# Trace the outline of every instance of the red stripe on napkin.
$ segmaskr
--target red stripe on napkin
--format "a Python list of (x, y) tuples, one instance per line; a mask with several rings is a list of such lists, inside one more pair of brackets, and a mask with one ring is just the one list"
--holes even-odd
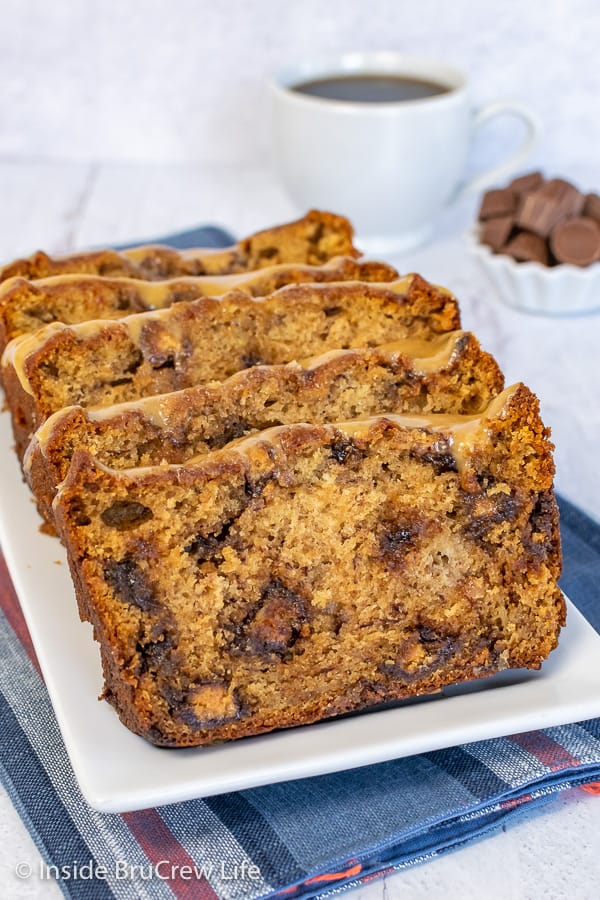
[(41, 671), (29, 632), (24, 618), (3, 556), (0, 551), (0, 606), (12, 628), (26, 652), (30, 660), (41, 676)]
[(510, 739), (536, 758), (552, 771), (557, 771), (567, 767), (580, 765), (580, 760), (574, 757), (562, 746), (553, 740), (542, 731), (511, 735)]
[(155, 809), (146, 809), (141, 811), (124, 813), (122, 817), (150, 861), (155, 867), (162, 863), (158, 873), (160, 877), (168, 876), (165, 880), (173, 894), (181, 900), (220, 900), (214, 891), (204, 875), (194, 875), (188, 879), (180, 874), (182, 867), (187, 867), (195, 873), (200, 867), (177, 840)]

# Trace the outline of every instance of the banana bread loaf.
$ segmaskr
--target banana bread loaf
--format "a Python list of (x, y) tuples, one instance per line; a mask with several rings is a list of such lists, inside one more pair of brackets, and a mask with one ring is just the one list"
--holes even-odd
[(65, 479), (75, 449), (87, 448), (99, 462), (117, 469), (158, 464), (162, 462), (177, 463), (210, 451), (252, 431), (295, 422), (321, 423), (386, 413), (428, 412), (476, 413), (503, 389), (503, 377), (494, 359), (482, 350), (474, 335), (458, 331), (427, 341), (408, 340), (373, 348), (336, 351), (299, 363), (256, 367), (236, 373), (228, 379), (114, 406), (90, 408), (69, 407), (54, 414), (35, 433), (24, 458), (24, 470), (45, 521), (52, 523), (52, 502), (57, 485)]
[(167, 307), (177, 302), (193, 300), (203, 296), (218, 296), (235, 289), (243, 290), (253, 296), (263, 296), (291, 283), (316, 283), (346, 281), (388, 282), (398, 278), (398, 273), (392, 266), (374, 261), (357, 261), (351, 257), (336, 257), (321, 266), (285, 263), (235, 275), (184, 277), (157, 282), (148, 282), (131, 278), (107, 278), (95, 275), (75, 274), (60, 275), (32, 281), (17, 277), (9, 279), (0, 286), (0, 354), (9, 341), (18, 336), (35, 330), (53, 321), (75, 324), (92, 319), (119, 318), (129, 314)]
[(533, 394), (521, 384), (503, 393), (479, 416), (380, 417), (334, 425), (290, 425), (262, 432), (183, 465), (114, 471), (98, 464), (88, 452), (79, 449), (55, 501), (56, 522), (67, 548), (82, 617), (92, 622), (102, 655), (106, 696), (129, 729), (165, 747), (199, 745), (306, 723), (391, 700), (434, 692), (449, 684), (514, 667), (538, 668), (556, 644), (566, 611), (559, 587), (560, 551), (550, 443)]
[(346, 218), (327, 212), (312, 210), (299, 220), (258, 232), (225, 249), (197, 249), (177, 250), (163, 245), (144, 245), (121, 251), (112, 250), (86, 251), (53, 258), (40, 250), (28, 258), (14, 261), (0, 269), (0, 281), (16, 276), (34, 279), (65, 273), (85, 273), (112, 277), (121, 275), (146, 280), (166, 279), (182, 275), (194, 276), (236, 273), (280, 263), (305, 263), (318, 265), (335, 256), (359, 256), (353, 245), (353, 228)]
[(11, 341), (2, 356), (2, 376), (20, 458), (36, 428), (52, 413), (68, 405), (104, 405), (180, 389), (211, 380), (221, 380), (242, 369), (263, 363), (280, 363), (321, 353), (328, 349), (375, 345), (409, 337), (426, 338), (460, 328), (457, 302), (449, 292), (431, 285), (416, 275), (383, 285), (357, 282), (292, 285), (259, 299), (238, 291), (219, 298), (205, 298), (115, 320), (96, 320), (71, 326), (55, 323)]

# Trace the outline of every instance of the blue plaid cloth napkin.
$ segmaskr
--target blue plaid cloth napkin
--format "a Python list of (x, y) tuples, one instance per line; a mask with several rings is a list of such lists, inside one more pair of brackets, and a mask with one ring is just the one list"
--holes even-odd
[[(0, 558), (0, 778), (45, 861), (38, 877), (55, 877), (65, 896), (85, 900), (156, 898), (199, 900), (327, 896), (458, 847), (509, 822), (566, 789), (578, 788), (600, 795), (600, 719), (465, 745), (344, 772), (117, 815), (95, 812), (82, 798), (68, 759), (22, 615), (7, 572)], [(600, 527), (569, 503), (560, 500), (564, 564), (563, 588), (596, 629), (600, 630)], [(165, 239), (174, 246), (222, 246), (231, 242), (230, 236), (217, 229), (202, 229)]]

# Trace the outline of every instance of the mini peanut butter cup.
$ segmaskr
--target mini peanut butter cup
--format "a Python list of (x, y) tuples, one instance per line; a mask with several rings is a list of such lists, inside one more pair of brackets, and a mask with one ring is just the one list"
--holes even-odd
[(509, 183), (508, 188), (517, 194), (523, 194), (536, 189), (542, 185), (544, 180), (541, 172), (537, 171), (519, 177), (514, 179)]
[(530, 232), (521, 231), (507, 244), (503, 251), (506, 254), (512, 256), (515, 260), (523, 262), (538, 262), (545, 266), (549, 265), (549, 254), (546, 241), (538, 235)]
[(574, 186), (562, 179), (551, 179), (543, 184), (538, 188), (523, 195), (521, 203), (516, 216), (516, 225), (543, 238), (548, 237), (554, 226), (563, 220), (580, 214), (583, 208), (585, 198)]
[(490, 219), (483, 223), (481, 233), (481, 242), (487, 245), (495, 252), (499, 252), (505, 245), (512, 231), (514, 221), (512, 216), (503, 216)]
[(600, 258), (600, 226), (591, 218), (582, 216), (564, 221), (556, 225), (550, 236), (550, 248), (556, 260), (561, 263), (579, 266), (587, 266)]
[(582, 212), (583, 216), (593, 219), (600, 224), (600, 195), (593, 193), (589, 193), (586, 197), (584, 206)]
[(479, 220), (485, 220), (501, 216), (510, 215), (515, 213), (517, 208), (517, 196), (512, 190), (506, 189), (494, 189), (484, 193), (479, 213)]

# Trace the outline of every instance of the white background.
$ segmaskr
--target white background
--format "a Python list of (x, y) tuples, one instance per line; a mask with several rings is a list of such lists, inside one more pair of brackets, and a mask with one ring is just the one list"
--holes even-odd
[(464, 69), (472, 78), (474, 100), (481, 102), (500, 97), (517, 97), (537, 111), (545, 123), (547, 138), (537, 158), (549, 167), (566, 169), (575, 177), (588, 177), (600, 139), (599, 18), (596, 0), (451, 0), (295, 0), (96, 0), (3, 0), (0, 36), (0, 156), (6, 159), (100, 161), (132, 160), (191, 163), (261, 163), (269, 150), (264, 85), (271, 71), (306, 56), (352, 49), (390, 49), (442, 58)]
[[(545, 135), (530, 164), (573, 179), (582, 187), (600, 189), (600, 9), (597, 0), (481, 0), (322, 0), (212, 0), (2, 0), (0, 35), (0, 260), (41, 247), (53, 251), (151, 236), (203, 222), (220, 222), (240, 235), (296, 214), (270, 168), (266, 82), (270, 72), (305, 56), (351, 49), (392, 49), (442, 58), (470, 74), (474, 103), (511, 98), (526, 104), (542, 119)], [(525, 379), (539, 395), (557, 446), (559, 490), (600, 518), (599, 440), (600, 436), (600, 316), (554, 321), (521, 315), (498, 305), (465, 252), (463, 232), (472, 219), (475, 201), (466, 201), (439, 221), (436, 242), (396, 262), (405, 271), (415, 270), (454, 289), (462, 304), (464, 326), (476, 331), (486, 348), (494, 352), (510, 380)], [(578, 791), (523, 824), (454, 854), (361, 889), (360, 898), (513, 898), (594, 898), (600, 895), (600, 800)], [(11, 868), (19, 859), (35, 858), (35, 850), (8, 801), (0, 796), (0, 893), (8, 898), (58, 896), (51, 883), (16, 883)], [(483, 134), (470, 163), (474, 171), (502, 155), (521, 138), (516, 125), (500, 121)]]

